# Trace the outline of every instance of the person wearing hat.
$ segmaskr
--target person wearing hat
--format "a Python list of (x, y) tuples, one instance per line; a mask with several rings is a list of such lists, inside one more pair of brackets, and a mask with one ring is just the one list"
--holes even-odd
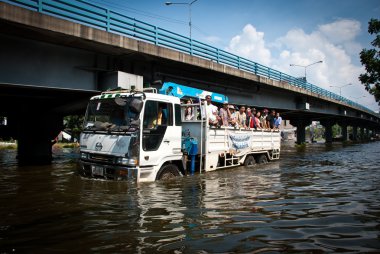
[(233, 105), (229, 105), (228, 107), (229, 111), (229, 118), (228, 122), (229, 124), (228, 126), (232, 127), (236, 127), (237, 124), (236, 117), (235, 107)]
[(220, 110), (219, 113), (220, 119), (221, 117), (221, 122), (223, 127), (228, 127), (229, 124), (228, 123), (229, 116), (228, 103), (229, 102), (225, 101), (223, 102), (223, 106)]

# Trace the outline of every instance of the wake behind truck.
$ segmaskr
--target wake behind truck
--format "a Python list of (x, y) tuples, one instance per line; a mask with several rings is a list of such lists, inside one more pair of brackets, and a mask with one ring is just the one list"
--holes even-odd
[[(201, 100), (207, 95), (211, 95), (213, 102), (222, 102), (228, 99), (226, 96), (172, 83), (165, 83), (158, 94), (156, 89), (149, 88), (144, 90), (141, 83), (127, 89), (105, 92), (91, 98), (88, 106), (80, 139), (80, 165), (79, 172), (82, 176), (117, 180), (132, 179), (138, 182), (148, 182), (191, 174), (195, 172), (204, 172), (242, 165), (251, 166), (257, 163), (265, 163), (269, 161), (279, 159), (280, 153), (280, 133), (276, 131), (236, 129), (232, 127), (220, 127), (216, 128), (210, 125)], [(199, 102), (191, 104), (180, 104), (184, 98), (198, 98)], [(191, 107), (194, 114), (193, 119), (185, 118), (185, 107)]]

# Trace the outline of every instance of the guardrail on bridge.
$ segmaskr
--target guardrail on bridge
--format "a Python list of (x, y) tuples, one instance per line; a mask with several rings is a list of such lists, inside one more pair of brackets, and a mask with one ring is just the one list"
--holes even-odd
[(260, 64), (198, 41), (125, 15), (107, 8), (90, 3), (84, 0), (5, 0), (5, 2), (19, 6), (42, 13), (73, 21), (102, 30), (134, 38), (179, 51), (195, 56), (214, 61), (218, 63), (223, 64), (261, 76), (274, 80), (287, 82), (289, 84), (335, 100), (340, 101), (354, 107), (358, 108), (371, 114), (375, 113), (366, 107), (334, 93), (309, 83), (302, 79), (294, 77)]

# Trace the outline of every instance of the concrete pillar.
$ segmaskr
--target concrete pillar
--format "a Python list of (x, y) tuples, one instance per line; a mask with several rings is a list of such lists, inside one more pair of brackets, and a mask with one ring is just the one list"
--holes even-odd
[(366, 128), (366, 139), (369, 140), (370, 138), (370, 132), (369, 128)]
[(333, 122), (328, 120), (324, 120), (326, 121), (321, 121), (321, 123), (325, 128), (325, 142), (328, 143), (332, 143), (333, 139), (333, 135), (332, 130)]
[(310, 125), (311, 123), (311, 121), (302, 119), (298, 120), (292, 120), (291, 119), (290, 124), (297, 127), (297, 139), (296, 143), (298, 144), (302, 144), (305, 143), (306, 139), (306, 134), (305, 130), (306, 126)]
[(342, 130), (342, 141), (347, 141), (348, 137), (347, 136), (347, 123), (343, 122), (344, 123), (340, 123), (340, 126)]
[(360, 137), (361, 141), (365, 140), (364, 131), (364, 127), (360, 127)]
[(357, 141), (358, 140), (357, 133), (357, 129), (358, 127), (354, 125), (352, 127), (353, 132), (352, 135), (352, 139), (353, 141)]
[(20, 165), (42, 165), (51, 163), (52, 157), (52, 141), (59, 133), (59, 132), (63, 127), (62, 117), (53, 115), (37, 113), (25, 113), (22, 117), (18, 118), (18, 138), (17, 136), (18, 144), (17, 158)]

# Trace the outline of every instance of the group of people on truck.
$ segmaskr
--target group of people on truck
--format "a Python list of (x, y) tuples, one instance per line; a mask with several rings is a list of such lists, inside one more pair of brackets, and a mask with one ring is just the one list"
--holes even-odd
[[(206, 104), (205, 109), (202, 105), (200, 114), (205, 117), (207, 113), (209, 121), (209, 125), (213, 127), (232, 127), (242, 129), (272, 130), (278, 130), (282, 120), (280, 113), (273, 110), (263, 109), (262, 112), (253, 108), (242, 106), (238, 107), (228, 103), (229, 102), (224, 102), (222, 107), (219, 108), (211, 103), (211, 97), (212, 96), (208, 95), (204, 98), (206, 99)], [(185, 120), (193, 120), (200, 119), (199, 112), (194, 112), (194, 108), (195, 107), (191, 106), (192, 102), (190, 98), (187, 102), (188, 105), (185, 109)]]

